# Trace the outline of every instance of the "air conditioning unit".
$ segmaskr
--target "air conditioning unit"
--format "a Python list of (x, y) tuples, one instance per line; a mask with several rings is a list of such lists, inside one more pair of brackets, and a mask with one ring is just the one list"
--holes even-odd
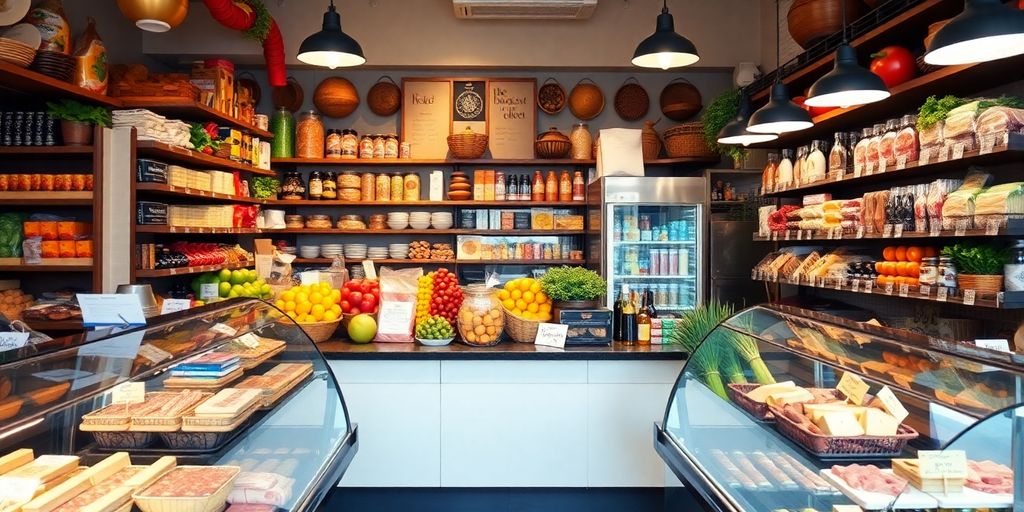
[(596, 8), (597, 0), (453, 0), (453, 5), (456, 17), (462, 19), (526, 19), (571, 20), (586, 19), (590, 18)]

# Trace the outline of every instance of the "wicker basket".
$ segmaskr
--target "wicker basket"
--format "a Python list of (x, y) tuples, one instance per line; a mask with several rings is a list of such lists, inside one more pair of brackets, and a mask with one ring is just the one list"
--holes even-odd
[(565, 158), (571, 149), (571, 142), (558, 140), (544, 140), (535, 142), (535, 149), (538, 158), (551, 159)]
[(488, 135), (467, 131), (462, 133), (449, 135), (447, 141), (451, 154), (458, 159), (477, 159), (482, 157), (488, 146)]
[[(774, 415), (769, 409), (766, 403), (755, 401), (748, 397), (748, 393), (761, 386), (761, 384), (751, 383), (731, 383), (727, 385), (727, 394), (731, 400), (756, 419), (762, 421), (770, 421), (774, 420)], [(837, 391), (833, 389), (823, 391), (833, 391), (838, 401), (842, 395)]]
[(303, 329), (313, 342), (318, 343), (326, 341), (330, 339), (338, 328), (341, 322), (341, 319), (328, 322), (298, 323), (298, 325)]
[(656, 133), (650, 133), (645, 131), (642, 135), (642, 152), (644, 160), (654, 160), (658, 158), (662, 148), (662, 144), (661, 140)]
[(507, 309), (503, 307), (505, 319), (504, 331), (513, 341), (521, 343), (534, 343), (540, 322), (527, 320), (516, 316)]
[(837, 458), (847, 457), (852, 458), (867, 456), (890, 458), (900, 456), (909, 441), (918, 437), (918, 432), (907, 425), (900, 425), (896, 436), (858, 436), (850, 437), (815, 434), (801, 427), (784, 415), (780, 410), (770, 407), (768, 409), (774, 414), (776, 421), (775, 425), (780, 432), (810, 452), (820, 457)]
[(1002, 291), (1004, 275), (984, 275), (958, 274), (957, 279), (958, 285), (961, 290), (975, 290), (978, 296), (993, 296)]
[[(147, 494), (147, 490), (138, 491), (132, 495), (135, 505), (143, 512), (215, 512), (223, 508), (233, 487), (233, 483), (241, 469), (236, 466), (219, 466), (223, 468), (230, 468), (235, 471), (219, 488), (209, 495), (194, 497), (179, 497), (155, 496)], [(178, 466), (174, 471), (196, 468), (202, 468), (206, 466)]]
[(666, 152), (670, 158), (691, 157), (705, 157), (712, 158), (718, 154), (707, 144), (703, 136), (703, 124), (698, 122), (680, 124), (664, 131), (664, 141)]

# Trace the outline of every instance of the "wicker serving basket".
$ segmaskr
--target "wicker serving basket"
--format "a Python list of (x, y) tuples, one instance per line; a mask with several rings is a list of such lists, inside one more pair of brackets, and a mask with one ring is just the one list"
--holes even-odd
[(475, 133), (467, 130), (461, 133), (449, 135), (447, 141), (451, 154), (456, 158), (461, 159), (477, 159), (482, 157), (488, 146), (488, 135)]
[[(731, 400), (756, 419), (762, 421), (773, 421), (775, 417), (766, 403), (754, 401), (753, 399), (749, 398), (748, 393), (761, 386), (761, 384), (751, 383), (728, 383), (726, 391)], [(824, 390), (833, 392), (837, 400), (841, 399), (841, 393), (834, 389)]]
[(684, 123), (668, 129), (664, 133), (664, 142), (666, 152), (670, 158), (690, 157), (704, 157), (713, 158), (716, 154), (713, 148), (709, 147), (703, 136), (703, 123), (698, 122)]
[(535, 142), (535, 150), (538, 158), (551, 159), (565, 158), (571, 149), (571, 142), (558, 140), (544, 140)]
[(649, 133), (645, 131), (642, 135), (642, 152), (644, 160), (652, 160), (657, 159), (661, 151), (662, 143), (656, 133)]
[(328, 322), (324, 322), (302, 323), (298, 324), (306, 333), (310, 337), (312, 341), (318, 343), (326, 341), (331, 338), (341, 323), (341, 319)]
[(1002, 291), (1004, 275), (984, 275), (958, 274), (957, 279), (959, 287), (963, 290), (967, 290), (974, 289), (979, 296), (993, 296)]
[(823, 458), (852, 457), (873, 455), (882, 458), (898, 457), (902, 453), (909, 441), (918, 437), (918, 432), (907, 425), (900, 425), (897, 434), (893, 436), (830, 436), (812, 433), (798, 425), (783, 414), (781, 410), (768, 406), (776, 420), (776, 428), (785, 436), (789, 438), (811, 453)]
[(516, 316), (507, 309), (503, 307), (505, 320), (504, 332), (512, 339), (516, 342), (523, 343), (534, 343), (540, 322), (527, 320)]

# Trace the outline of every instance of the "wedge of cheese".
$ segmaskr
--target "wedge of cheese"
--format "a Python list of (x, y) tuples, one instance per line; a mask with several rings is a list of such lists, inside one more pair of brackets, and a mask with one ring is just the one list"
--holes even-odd
[(47, 455), (42, 455), (31, 462), (16, 469), (0, 477), (0, 481), (6, 478), (15, 478), (29, 480), (36, 480), (41, 483), (46, 483), (51, 481), (76, 469), (79, 463), (79, 458), (75, 456)]
[(172, 456), (163, 456), (150, 465), (144, 470), (125, 481), (122, 487), (134, 490), (140, 490), (147, 487), (159, 478), (176, 467), (176, 457)]
[(804, 412), (815, 424), (825, 413), (830, 412), (845, 411), (853, 413), (858, 422), (866, 407), (851, 405), (845, 402), (830, 402), (832, 403), (814, 404), (807, 403), (803, 404)]
[(893, 436), (897, 434), (899, 426), (899, 422), (892, 416), (884, 411), (874, 408), (867, 408), (860, 417), (860, 424), (866, 435), (879, 436)]
[(790, 391), (794, 390), (796, 387), (792, 380), (779, 383), (771, 384), (767, 385), (763, 385), (749, 392), (747, 395), (750, 399), (760, 403), (765, 403), (768, 396), (772, 394), (772, 393)]
[(35, 498), (23, 507), (23, 512), (48, 512), (55, 509), (72, 498), (94, 486), (131, 464), (128, 452), (118, 452), (109, 456), (100, 462), (71, 477), (67, 480), (52, 488)]
[(781, 408), (785, 405), (806, 402), (814, 400), (813, 394), (805, 388), (796, 388), (789, 391), (781, 391), (770, 394), (766, 399), (767, 404), (774, 407)]
[(0, 475), (2, 475), (27, 464), (33, 460), (34, 454), (32, 449), (25, 448), (14, 451), (0, 458)]
[(839, 411), (833, 411), (823, 412), (819, 420), (815, 423), (822, 431), (825, 435), (846, 437), (853, 436), (863, 436), (865, 433), (854, 412), (847, 410), (841, 410)]

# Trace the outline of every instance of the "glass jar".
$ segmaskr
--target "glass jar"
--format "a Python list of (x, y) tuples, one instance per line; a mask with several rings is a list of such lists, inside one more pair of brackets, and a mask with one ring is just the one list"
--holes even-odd
[(399, 157), (399, 144), (397, 134), (388, 134), (385, 138), (384, 144), (385, 142), (383, 158), (396, 159)]
[(937, 286), (939, 278), (938, 265), (939, 257), (928, 257), (922, 259), (919, 269), (919, 281), (920, 285)]
[(335, 172), (330, 171), (325, 173), (322, 182), (322, 191), (321, 198), (324, 200), (333, 200), (337, 199), (337, 177)]
[(344, 129), (341, 133), (341, 159), (357, 159), (359, 152), (359, 140), (356, 130), (348, 129)]
[(376, 194), (376, 180), (377, 178), (374, 173), (366, 172), (361, 175), (361, 184), (360, 189), (361, 197), (361, 201), (366, 202), (371, 202), (375, 200)]
[(332, 130), (327, 130), (325, 156), (332, 159), (340, 159), (342, 152), (342, 136), (339, 130)]
[(387, 174), (381, 173), (376, 176), (375, 196), (377, 201), (391, 201), (391, 182), (390, 178)]
[(319, 114), (314, 111), (308, 111), (301, 114), (296, 124), (295, 149), (296, 156), (300, 158), (324, 158), (324, 153), (325, 137), (324, 128)]
[(829, 153), (828, 164), (828, 170), (830, 175), (835, 176), (843, 176), (847, 165), (846, 150), (846, 145), (845, 141), (847, 134), (844, 132), (836, 132), (834, 136), (834, 143)]
[(808, 150), (802, 168), (803, 183), (811, 183), (825, 179), (827, 172), (827, 165), (825, 153), (826, 149), (826, 141), (814, 140)]
[(373, 159), (374, 143), (373, 136), (366, 134), (360, 140), (358, 150), (358, 158), (363, 159)]
[(593, 142), (591, 134), (586, 123), (580, 121), (574, 127), (570, 133), (569, 138), (571, 145), (571, 158), (577, 160), (588, 160), (591, 158), (593, 149)]
[(501, 304), (493, 289), (483, 284), (476, 283), (468, 285), (465, 290), (465, 297), (458, 312), (457, 325), (460, 336), (464, 343), (474, 346), (491, 346), (499, 343), (503, 330), (504, 316)]
[(793, 185), (793, 150), (789, 149), (784, 149), (782, 152), (782, 158), (777, 168), (775, 184), (776, 182), (776, 190), (780, 187), (789, 187)]
[(373, 136), (373, 154), (372, 158), (377, 159), (381, 159), (385, 158), (386, 150), (386, 136), (382, 134), (378, 134)]
[(1016, 240), (1011, 248), (1008, 261), (1004, 265), (1004, 285), (1005, 291), (1024, 291), (1024, 240)]
[(280, 198), (286, 200), (300, 200), (304, 198), (306, 189), (305, 184), (301, 175), (298, 171), (286, 172), (282, 181)]
[(313, 171), (310, 175), (308, 186), (308, 199), (313, 200), (320, 200), (322, 196), (323, 186), (323, 181), (319, 171)]
[(939, 257), (938, 274), (938, 280), (937, 285), (948, 288), (952, 295), (957, 287), (957, 280), (958, 272), (956, 267), (951, 258), (947, 257)]
[(864, 128), (861, 132), (860, 137), (854, 148), (854, 168), (855, 174), (860, 174), (866, 171), (868, 160), (868, 148), (872, 134), (872, 128)]
[(294, 157), (295, 120), (291, 112), (285, 108), (280, 108), (274, 113), (270, 123), (270, 127), (274, 136), (271, 141), (271, 156), (275, 158), (289, 158)]
[(577, 202), (585, 201), (586, 185), (581, 171), (578, 170), (574, 172), (572, 187), (572, 201)]
[(413, 173), (409, 173), (404, 176), (404, 201), (411, 201), (409, 202), (419, 201), (421, 197), (421, 187), (419, 174)]
[(402, 201), (404, 198), (404, 179), (400, 173), (394, 173), (390, 178), (390, 196), (392, 201)]
[(768, 153), (766, 165), (762, 171), (762, 184), (761, 189), (764, 194), (775, 190), (776, 185), (775, 180), (779, 162), (778, 153)]
[(894, 169), (896, 161), (894, 151), (894, 143), (899, 129), (897, 120), (891, 119), (886, 122), (884, 131), (879, 140), (879, 162), (878, 166), (880, 170), (883, 162), (887, 170)]

